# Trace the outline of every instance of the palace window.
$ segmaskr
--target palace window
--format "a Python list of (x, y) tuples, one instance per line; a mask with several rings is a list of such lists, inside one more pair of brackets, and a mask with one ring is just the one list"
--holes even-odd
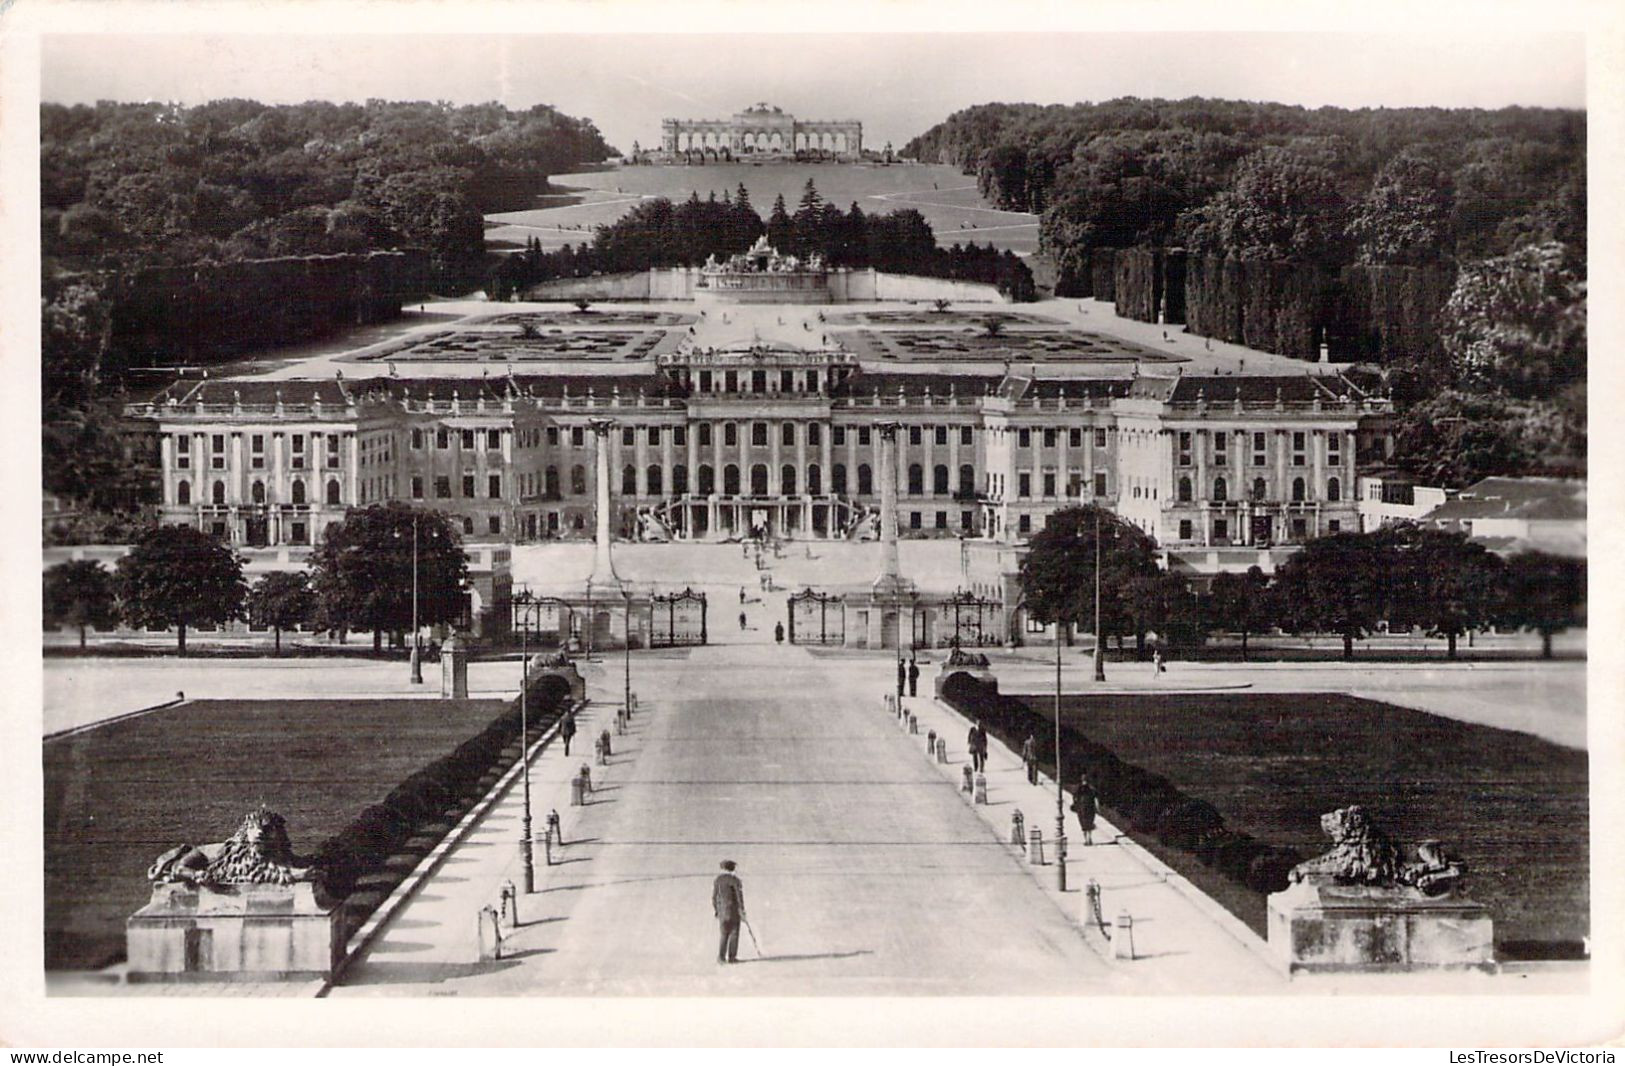
[(1212, 499), (1217, 502), (1225, 502), (1227, 499), (1227, 487), (1226, 478), (1216, 478), (1214, 483)]
[(960, 521), (961, 529), (965, 531), (970, 531), (973, 526), (973, 515), (971, 511), (963, 509), (960, 513)]
[(807, 471), (807, 494), (812, 495), (822, 495), (821, 467), (817, 464), (809, 464)]
[(738, 466), (734, 464), (728, 464), (724, 469), (724, 485), (723, 494), (731, 496), (739, 494), (740, 486), (740, 474)]
[(943, 511), (936, 511), (935, 518), (934, 527), (939, 530), (943, 530), (947, 529), (947, 512)]
[(251, 490), (251, 499), (254, 504), (259, 505), (263, 505), (266, 501), (266, 491), (264, 482), (260, 480), (255, 480), (252, 485)]
[(751, 371), (751, 391), (755, 393), (765, 393), (767, 389), (766, 371), (760, 370)]
[(934, 432), (934, 444), (941, 446), (946, 446), (948, 442), (948, 427), (944, 426), (936, 426)]
[(781, 445), (786, 446), (795, 446), (796, 428), (794, 422), (786, 422), (781, 424)]
[(907, 474), (908, 494), (915, 496), (924, 495), (923, 472), (923, 467), (919, 464), (910, 464)]
[(975, 489), (974, 467), (969, 464), (962, 464), (959, 468), (959, 494), (964, 495), (970, 495), (974, 493)]
[(475, 431), (471, 429), (463, 429), (460, 434), (460, 444), (462, 449), (472, 451), (476, 446), (475, 435)]
[(1023, 428), (1018, 431), (1018, 447), (1022, 449), (1030, 448), (1031, 444), (1031, 432), (1028, 428)]
[(449, 430), (444, 427), (440, 427), (437, 431), (436, 438), (436, 446), (438, 450), (447, 450), (450, 446)]
[(585, 442), (584, 433), (584, 427), (579, 426), (571, 427), (571, 445), (578, 448), (583, 447)]
[(502, 528), (501, 517), (498, 515), (490, 515), (488, 519), (488, 530), (491, 535), (500, 535)]
[(307, 502), (305, 485), (303, 479), (294, 479), (290, 486), (291, 496), (291, 503), (298, 505), (302, 505)]
[(960, 430), (960, 442), (962, 446), (971, 446), (973, 443), (973, 427), (969, 426), (963, 426)]
[(331, 468), (337, 468), (340, 464), (340, 441), (336, 435), (330, 434), (326, 438), (326, 467)]
[(922, 517), (921, 512), (914, 511), (910, 513), (910, 521), (909, 525), (911, 530), (919, 530), (921, 527), (921, 521)]
[(650, 465), (646, 470), (645, 475), (648, 495), (655, 496), (663, 495), (663, 468), (659, 465)]
[(1291, 522), (1292, 536), (1296, 539), (1301, 540), (1307, 538), (1307, 523), (1305, 519), (1297, 518)]
[(256, 469), (263, 469), (265, 465), (265, 442), (263, 434), (253, 434), (251, 438), (251, 468)]
[(685, 447), (687, 444), (687, 431), (685, 426), (680, 425), (673, 427), (673, 433), (674, 445), (678, 447)]
[(424, 494), (424, 484), (422, 476), (414, 475), (411, 479), (411, 497), (414, 499), (422, 499)]
[(1190, 502), (1192, 498), (1192, 484), (1190, 478), (1186, 477), (1180, 477), (1177, 488), (1177, 502)]
[(675, 464), (672, 471), (672, 492), (676, 495), (682, 495), (688, 493), (688, 467), (683, 464)]
[(1329, 533), (1337, 533), (1341, 531), (1341, 521), (1336, 519), (1332, 519), (1328, 520), (1327, 527)]
[(1262, 478), (1255, 478), (1252, 485), (1251, 498), (1254, 502), (1261, 502), (1265, 500), (1267, 496), (1267, 486), (1266, 481)]
[(858, 444), (862, 447), (866, 447), (871, 445), (871, 427), (867, 426), (863, 426), (859, 428)]
[(1341, 499), (1341, 489), (1340, 478), (1333, 477), (1328, 480), (1326, 497), (1329, 502), (1339, 502)]
[(869, 464), (860, 464), (858, 468), (858, 495), (871, 495), (873, 491), (872, 473)]
[(766, 465), (758, 463), (752, 466), (750, 474), (751, 479), (750, 490), (752, 496), (766, 496), (769, 492), (769, 484), (768, 469)]
[(1253, 455), (1252, 462), (1254, 466), (1267, 466), (1266, 434), (1262, 432), (1254, 432), (1252, 436), (1252, 443)]
[(584, 465), (574, 465), (571, 470), (571, 494), (576, 495), (584, 495), (587, 491), (587, 480)]
[(1303, 431), (1293, 432), (1293, 453), (1292, 465), (1297, 466), (1306, 465), (1306, 457), (1304, 453), (1306, 445), (1306, 435)]
[(1226, 432), (1215, 432), (1214, 437), (1214, 465), (1223, 466), (1227, 465), (1228, 440)]
[(631, 447), (635, 446), (635, 428), (630, 426), (626, 426), (622, 428), (621, 441), (623, 447)]
[(1107, 482), (1106, 473), (1098, 472), (1094, 474), (1093, 494), (1097, 497), (1103, 497), (1107, 495)]
[(752, 446), (762, 447), (768, 445), (768, 428), (767, 423), (759, 421), (753, 423), (751, 427), (751, 440)]
[(738, 437), (737, 424), (729, 422), (724, 424), (724, 445), (728, 447), (733, 447), (737, 445)]
[(450, 477), (443, 475), (435, 477), (435, 498), (448, 499), (452, 497)]
[(822, 429), (820, 423), (814, 422), (807, 425), (807, 442), (809, 446), (821, 446), (822, 442)]
[(699, 372), (699, 391), (703, 393), (710, 393), (713, 389), (713, 376), (711, 371), (707, 370), (703, 370)]
[(559, 488), (559, 476), (557, 467), (549, 465), (544, 472), (544, 494), (550, 498), (556, 498), (560, 495)]
[(779, 391), (788, 393), (795, 391), (794, 384), (794, 372), (790, 370), (781, 370), (780, 374)]
[(501, 430), (491, 429), (486, 431), (486, 446), (488, 450), (500, 450), (501, 446)]
[(331, 479), (327, 482), (326, 491), (326, 503), (330, 506), (338, 506), (341, 502), (341, 487), (338, 479)]
[(725, 372), (724, 379), (724, 391), (728, 393), (734, 393), (738, 392), (738, 376), (736, 371), (729, 370)]
[(471, 498), (475, 496), (475, 479), (474, 475), (464, 475), (462, 478), (462, 496), (465, 498)]
[(1306, 484), (1304, 478), (1298, 477), (1293, 480), (1291, 492), (1291, 496), (1292, 502), (1304, 502), (1306, 491)]
[(703, 496), (708, 496), (715, 493), (715, 481), (713, 468), (707, 464), (703, 464), (698, 468), (697, 479), (698, 493)]
[(837, 426), (832, 427), (832, 442), (834, 446), (845, 446), (846, 442), (846, 428), (843, 426)]
[(1096, 429), (1094, 433), (1094, 446), (1097, 448), (1105, 448), (1107, 445), (1107, 434), (1105, 429)]
[(502, 497), (502, 479), (500, 474), (492, 474), (488, 476), (488, 498), (499, 499)]
[(1043, 495), (1047, 498), (1053, 498), (1056, 494), (1055, 490), (1056, 486), (1056, 475), (1052, 472), (1046, 472), (1042, 475), (1043, 481)]
[(1019, 533), (1026, 535), (1031, 533), (1031, 516), (1028, 514), (1019, 515), (1018, 528)]
[(710, 423), (701, 423), (698, 427), (698, 431), (697, 440), (699, 445), (707, 447), (711, 446), (713, 441), (712, 432), (712, 427)]
[(1212, 523), (1212, 536), (1215, 541), (1228, 539), (1228, 523), (1226, 519), (1214, 519)]
[(189, 481), (182, 479), (176, 483), (176, 502), (180, 505), (191, 505), (191, 487)]
[(211, 469), (225, 469), (225, 437), (221, 435), (213, 435), (211, 442)]
[(950, 490), (950, 474), (948, 466), (939, 464), (933, 467), (933, 494), (939, 496), (948, 494)]
[(911, 446), (919, 446), (922, 442), (922, 431), (920, 426), (911, 426), (909, 430), (909, 442)]
[(474, 532), (474, 519), (469, 516), (465, 516), (462, 521), (463, 531), (465, 535), (472, 535)]
[(623, 467), (621, 479), (621, 494), (627, 496), (637, 496), (636, 469), (631, 464)]
[(549, 426), (546, 430), (546, 441), (548, 446), (553, 447), (557, 447), (560, 443), (560, 434), (559, 427), (555, 426)]
[(782, 495), (792, 496), (797, 494), (796, 483), (797, 479), (796, 468), (791, 464), (784, 464), (781, 469), (781, 480), (780, 491)]
[(1031, 474), (1023, 472), (1018, 475), (1018, 496), (1026, 498), (1031, 496)]
[(651, 446), (658, 446), (660, 443), (660, 427), (656, 426), (649, 426), (647, 429), (647, 443)]
[(1043, 445), (1045, 448), (1052, 449), (1056, 446), (1056, 431), (1052, 428), (1046, 428), (1043, 432)]
[(847, 471), (844, 464), (835, 464), (832, 469), (832, 492), (839, 495), (845, 494), (847, 490)]
[(1187, 541), (1193, 539), (1193, 525), (1191, 520), (1186, 519), (1179, 522), (1179, 531), (1178, 535), (1179, 539)]
[(1070, 448), (1082, 448), (1082, 430), (1078, 428), (1071, 428), (1068, 435)]

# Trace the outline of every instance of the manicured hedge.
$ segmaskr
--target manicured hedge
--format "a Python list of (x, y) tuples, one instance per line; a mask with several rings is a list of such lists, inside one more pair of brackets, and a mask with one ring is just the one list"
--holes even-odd
[[(312, 864), (324, 869), (326, 890), (336, 896), (349, 896), (360, 879), (377, 870), (425, 825), (450, 814), (479, 795), (501, 762), (505, 748), (519, 740), (522, 713), (517, 698), (511, 707), (489, 723), (482, 732), (403, 780), (379, 803), (366, 807), (347, 827), (324, 842), (317, 851)], [(529, 689), (528, 715), (532, 738), (562, 715), (569, 697), (568, 683), (556, 676), (542, 676)], [(365, 915), (354, 915), (351, 919), (358, 923)]]
[[(1112, 809), (1135, 835), (1154, 837), (1165, 846), (1191, 854), (1199, 861), (1255, 892), (1266, 895), (1287, 888), (1289, 870), (1303, 858), (1296, 850), (1271, 845), (1226, 827), (1219, 811), (1207, 801), (1188, 795), (1166, 778), (1124, 761), (1071, 727), (1065, 727), (1060, 779), (1072, 783), (1086, 775), (1104, 805)], [(1053, 735), (1053, 724), (1016, 698), (999, 694), (965, 673), (950, 676), (942, 688), (942, 699), (1016, 748), (1029, 735), (1041, 739), (1040, 761), (1054, 766), (1054, 750), (1044, 751)]]

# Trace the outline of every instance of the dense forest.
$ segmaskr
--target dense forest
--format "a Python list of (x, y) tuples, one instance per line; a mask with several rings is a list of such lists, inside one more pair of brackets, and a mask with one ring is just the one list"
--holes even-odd
[[(1156, 304), (1191, 331), (1311, 359), (1324, 347), (1334, 359), (1373, 363), (1400, 406), (1404, 462), (1422, 476), (1454, 486), (1488, 473), (1571, 472), (1583, 468), (1585, 444), (1586, 115), (1566, 110), (1336, 109), (1196, 98), (1178, 101), (1127, 99), (1076, 105), (987, 104), (960, 111), (905, 145), (906, 157), (961, 166), (994, 204), (1040, 214), (1040, 252), (1054, 265), (1057, 293), (1117, 300), (1122, 313), (1156, 321)], [(1150, 251), (1152, 256), (1121, 256), (1124, 249)]]
[(130, 506), (137, 492), (113, 432), (121, 376), (128, 367), (208, 362), (251, 348), (294, 342), (397, 314), (402, 301), (478, 287), (487, 272), (482, 213), (528, 205), (552, 173), (615, 156), (592, 124), (541, 105), (517, 112), (495, 103), (454, 107), (445, 103), (371, 101), (274, 106), (230, 98), (190, 107), (155, 102), (41, 107), (42, 377), (45, 488), (106, 511)]
[(654, 267), (700, 265), (710, 256), (721, 258), (745, 251), (764, 233), (772, 247), (783, 253), (803, 257), (819, 255), (830, 265), (965, 280), (995, 285), (1012, 300), (1029, 301), (1037, 297), (1032, 272), (1014, 253), (972, 245), (938, 248), (932, 228), (918, 211), (910, 209), (867, 215), (854, 202), (847, 212), (824, 200), (809, 178), (795, 212), (789, 211), (782, 196), (777, 198), (765, 223), (752, 204), (743, 182), (733, 194), (701, 200), (696, 193), (680, 204), (663, 198), (638, 203), (615, 223), (598, 227), (593, 243), (546, 252), (535, 241), (493, 270), (486, 289), (493, 299), (504, 299), (532, 284), (549, 279), (645, 270)]

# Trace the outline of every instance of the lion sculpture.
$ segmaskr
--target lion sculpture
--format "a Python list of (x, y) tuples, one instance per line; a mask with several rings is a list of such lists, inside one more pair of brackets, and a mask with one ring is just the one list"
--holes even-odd
[(1372, 821), (1363, 807), (1356, 805), (1331, 811), (1321, 817), (1321, 827), (1335, 845), (1327, 853), (1295, 866), (1290, 872), (1291, 882), (1301, 882), (1315, 876), (1326, 877), (1339, 884), (1377, 886), (1411, 886), (1428, 895), (1442, 895), (1455, 889), (1466, 872), (1466, 864), (1446, 851), (1438, 840), (1427, 840), (1418, 845), (1418, 862), (1407, 863), (1400, 848)]
[(183, 844), (164, 852), (148, 870), (148, 880), (155, 884), (176, 883), (203, 886), (250, 884), (286, 885), (319, 879), (319, 869), (296, 864), (285, 820), (282, 816), (262, 806), (245, 816), (234, 834), (226, 841), (198, 846)]

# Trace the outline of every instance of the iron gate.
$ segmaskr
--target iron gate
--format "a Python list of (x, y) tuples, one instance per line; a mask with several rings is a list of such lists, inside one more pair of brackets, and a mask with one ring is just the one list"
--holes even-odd
[(968, 591), (961, 591), (943, 601), (938, 613), (939, 623), (937, 633), (939, 646), (977, 647), (984, 646), (1000, 646), (1003, 642), (1000, 621), (1002, 608), (999, 602), (982, 598)]
[(704, 593), (686, 587), (681, 593), (654, 595), (651, 599), (651, 615), (650, 638), (651, 647), (697, 646), (707, 644), (707, 600)]
[(844, 624), (845, 620), (844, 599), (839, 596), (825, 594), (809, 588), (788, 597), (788, 633), (790, 643), (812, 645), (844, 645)]

